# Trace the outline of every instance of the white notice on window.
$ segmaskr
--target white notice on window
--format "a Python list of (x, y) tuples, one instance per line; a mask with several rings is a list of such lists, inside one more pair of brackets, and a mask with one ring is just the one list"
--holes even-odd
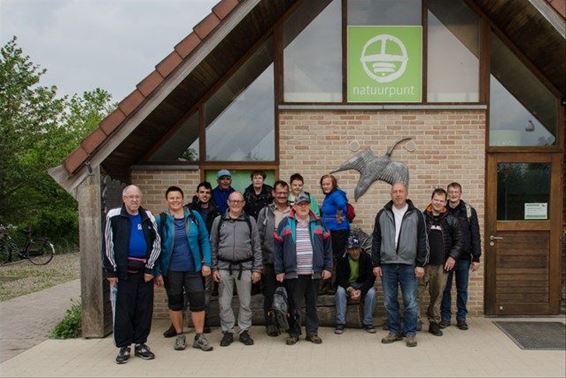
[(540, 220), (540, 219), (544, 220), (548, 219), (547, 214), (547, 203), (524, 203), (524, 219), (527, 220)]

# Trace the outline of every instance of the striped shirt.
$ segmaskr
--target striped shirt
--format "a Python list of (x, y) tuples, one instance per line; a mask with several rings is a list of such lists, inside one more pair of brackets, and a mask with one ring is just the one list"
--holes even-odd
[(309, 275), (313, 274), (313, 250), (310, 238), (309, 231), (308, 223), (304, 224), (297, 222), (296, 235), (296, 242), (297, 264), (297, 275)]

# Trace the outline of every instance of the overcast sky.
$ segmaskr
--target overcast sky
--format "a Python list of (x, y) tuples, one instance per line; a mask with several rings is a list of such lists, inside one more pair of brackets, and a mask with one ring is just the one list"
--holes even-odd
[(42, 85), (55, 85), (59, 88), (58, 95), (81, 93), (98, 87), (111, 92), (114, 101), (120, 101), (135, 88), (136, 84), (152, 71), (157, 63), (171, 52), (176, 44), (192, 31), (193, 27), (210, 12), (212, 7), (220, 0), (0, 0), (0, 42), (2, 46), (15, 35), (18, 39), (17, 43), (34, 63), (48, 70), (41, 80)]

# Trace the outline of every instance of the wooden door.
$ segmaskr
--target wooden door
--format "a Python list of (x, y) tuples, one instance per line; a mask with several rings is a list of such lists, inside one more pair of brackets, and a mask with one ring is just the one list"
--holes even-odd
[(486, 262), (485, 281), (485, 313), (492, 315), (515, 315), (558, 314), (560, 303), (560, 237), (562, 202), (561, 189), (560, 154), (542, 153), (488, 153), (487, 180), (486, 226), (484, 238)]

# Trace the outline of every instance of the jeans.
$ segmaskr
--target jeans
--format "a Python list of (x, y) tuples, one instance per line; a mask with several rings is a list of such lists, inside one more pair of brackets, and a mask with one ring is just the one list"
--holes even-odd
[[(336, 306), (336, 325), (346, 325), (346, 316), (348, 295), (346, 291), (342, 286), (338, 286), (336, 292), (335, 296)], [(373, 287), (368, 290), (368, 292), (362, 297), (364, 310), (363, 311), (363, 318), (362, 325), (367, 326), (373, 326), (373, 314), (375, 306), (376, 296), (375, 288)]]
[(443, 297), (441, 307), (441, 316), (442, 320), (451, 321), (451, 292), (453, 276), (455, 275), (456, 279), (457, 297), (457, 316), (456, 314), (457, 321), (465, 321), (468, 312), (466, 307), (468, 296), (468, 288), (469, 274), (471, 262), (469, 259), (459, 259), (456, 264), (455, 268), (451, 271), (448, 274), (447, 282), (443, 293)]
[[(384, 295), (384, 301), (390, 333), (397, 335), (405, 334), (407, 336), (414, 336), (416, 332), (418, 310), (417, 295), (417, 280), (415, 274), (415, 266), (402, 264), (385, 264), (381, 266), (382, 274), (382, 283)], [(401, 327), (398, 298), (398, 288), (400, 284), (404, 305), (404, 314), (403, 331)]]

